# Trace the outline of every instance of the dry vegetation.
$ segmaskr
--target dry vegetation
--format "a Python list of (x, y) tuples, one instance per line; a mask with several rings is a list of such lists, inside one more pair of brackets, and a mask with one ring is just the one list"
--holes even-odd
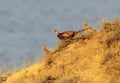
[(102, 23), (102, 27), (100, 31), (90, 31), (90, 33), (86, 32), (82, 34), (78, 34), (77, 36), (72, 39), (65, 40), (60, 42), (57, 49), (53, 51), (48, 51), (52, 53), (50, 53), (49, 57), (45, 57), (41, 62), (36, 63), (33, 65), (27, 68), (25, 68), (18, 72), (13, 73), (11, 76), (8, 76), (6, 83), (120, 83), (120, 24), (119, 20), (115, 20), (110, 22), (108, 21), (103, 21)]

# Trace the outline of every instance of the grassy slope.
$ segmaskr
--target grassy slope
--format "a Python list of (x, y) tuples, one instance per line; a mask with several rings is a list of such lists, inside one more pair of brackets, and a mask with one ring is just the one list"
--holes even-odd
[(50, 58), (46, 58), (39, 63), (35, 63), (35, 64), (18, 72), (14, 73), (10, 76), (8, 78), (6, 82), (7, 83), (120, 83), (120, 23), (116, 22), (103, 22), (103, 27), (100, 31), (92, 33), (88, 33), (78, 37), (73, 40), (62, 41), (62, 42), (59, 46), (59, 48), (55, 50), (52, 54)]

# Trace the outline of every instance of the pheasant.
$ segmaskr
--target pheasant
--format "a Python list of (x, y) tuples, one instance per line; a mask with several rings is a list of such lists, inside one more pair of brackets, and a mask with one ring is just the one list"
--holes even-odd
[(64, 40), (68, 39), (72, 39), (76, 34), (85, 30), (89, 28), (86, 28), (81, 30), (75, 31), (67, 31), (60, 33), (59, 34), (58, 30), (54, 29), (53, 31), (59, 39)]

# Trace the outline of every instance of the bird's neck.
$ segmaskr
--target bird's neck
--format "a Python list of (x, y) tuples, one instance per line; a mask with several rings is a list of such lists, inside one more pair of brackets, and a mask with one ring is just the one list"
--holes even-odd
[(59, 35), (59, 32), (55, 32), (56, 35)]

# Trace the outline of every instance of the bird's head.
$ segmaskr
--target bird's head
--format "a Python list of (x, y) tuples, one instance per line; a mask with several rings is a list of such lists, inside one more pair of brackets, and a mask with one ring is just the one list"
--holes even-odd
[(59, 32), (58, 31), (58, 30), (54, 29), (53, 31), (57, 36)]

